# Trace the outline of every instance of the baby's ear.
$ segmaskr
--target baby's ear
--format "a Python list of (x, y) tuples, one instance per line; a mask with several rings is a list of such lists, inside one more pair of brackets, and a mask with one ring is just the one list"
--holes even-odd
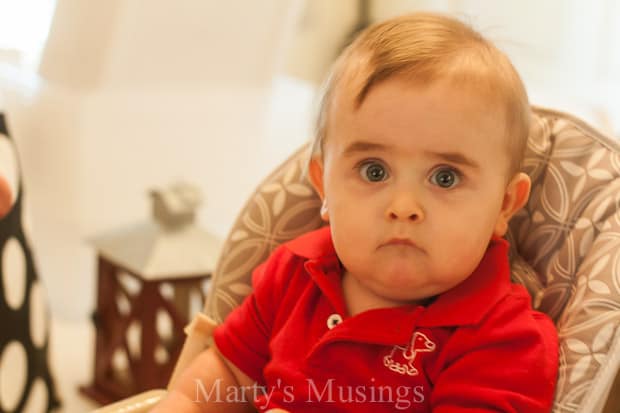
[(323, 173), (324, 171), (323, 164), (321, 160), (317, 158), (312, 158), (309, 165), (309, 175), (312, 185), (318, 194), (322, 202), (320, 213), (321, 219), (326, 222), (329, 222), (329, 213), (328, 209), (327, 200), (325, 196), (324, 187), (324, 177)]
[(314, 157), (310, 160), (309, 167), (309, 175), (310, 181), (313, 187), (317, 192), (322, 201), (324, 198), (324, 193), (323, 170), (323, 162), (318, 158)]
[(527, 174), (520, 172), (515, 175), (507, 185), (501, 209), (497, 219), (494, 231), (494, 235), (500, 237), (504, 236), (508, 229), (508, 224), (513, 215), (523, 207), (527, 202), (529, 198), (531, 186), (531, 180)]

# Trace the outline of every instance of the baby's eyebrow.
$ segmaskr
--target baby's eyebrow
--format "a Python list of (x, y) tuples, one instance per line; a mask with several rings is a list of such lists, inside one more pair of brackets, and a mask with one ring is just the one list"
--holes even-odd
[(426, 154), (432, 157), (438, 158), (445, 161), (456, 164), (461, 165), (475, 169), (479, 169), (479, 164), (475, 161), (461, 153), (457, 152), (439, 152), (427, 151)]
[[(459, 152), (447, 152), (425, 151), (424, 154), (429, 157), (436, 158), (444, 161), (474, 169), (479, 169), (479, 164), (474, 160)], [(354, 141), (345, 148), (343, 153), (346, 157), (361, 152), (378, 151), (386, 151), (391, 148), (387, 145), (380, 143), (364, 141)]]
[(363, 141), (354, 141), (347, 146), (344, 151), (344, 155), (350, 155), (361, 152), (376, 151), (380, 151), (385, 150), (388, 148), (386, 145), (379, 143)]

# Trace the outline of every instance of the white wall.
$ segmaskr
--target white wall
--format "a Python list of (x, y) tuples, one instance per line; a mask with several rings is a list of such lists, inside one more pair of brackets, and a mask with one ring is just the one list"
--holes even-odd
[[(297, 2), (274, 0), (260, 2), (185, 0), (173, 4), (165, 0), (86, 2), (79, 0), (59, 0), (58, 9), (41, 67), (42, 83), (13, 99), (11, 125), (22, 156), (37, 264), (48, 290), (53, 314), (61, 318), (84, 318), (94, 309), (95, 257), (87, 241), (92, 235), (151, 218), (146, 190), (183, 178), (200, 186), (207, 201), (200, 211), (201, 225), (224, 238), (242, 204), (258, 182), (294, 149), (308, 138), (307, 119), (294, 110), (295, 102), (283, 106), (274, 99), (273, 77), (286, 45), (290, 20), (297, 11)], [(280, 118), (274, 110), (293, 114), (300, 124), (282, 128), (273, 122)]]
[(328, 70), (342, 48), (347, 42), (354, 31), (360, 19), (360, 0), (311, 0), (301, 3), (300, 12), (296, 19), (290, 19), (293, 26), (290, 47), (285, 54), (284, 69), (288, 74), (297, 78), (306, 80), (316, 85), (322, 82)]

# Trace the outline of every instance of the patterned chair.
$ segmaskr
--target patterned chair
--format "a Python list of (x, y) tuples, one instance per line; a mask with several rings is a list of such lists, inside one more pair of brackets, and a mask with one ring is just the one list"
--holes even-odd
[[(512, 247), (511, 256), (514, 280), (524, 284), (531, 293), (534, 306), (550, 315), (556, 323), (560, 338), (560, 368), (555, 402), (553, 412), (617, 412), (620, 408), (613, 391), (606, 408), (605, 404), (620, 364), (620, 145), (572, 116), (547, 109), (535, 108), (524, 168), (532, 178), (533, 188), (529, 204), (512, 220), (509, 235)], [(322, 225), (319, 215), (320, 202), (303, 174), (307, 149), (303, 147), (267, 178), (244, 207), (229, 235), (216, 270), (211, 292), (205, 305), (205, 313), (215, 323), (220, 323), (227, 315), (250, 291), (250, 273), (279, 244)], [(184, 365), (208, 344), (209, 329), (191, 329), (178, 365)], [(138, 396), (133, 412), (142, 411), (148, 403)], [(132, 401), (100, 411), (118, 412), (121, 405), (126, 409), (131, 409)], [(151, 393), (151, 403), (160, 395)]]

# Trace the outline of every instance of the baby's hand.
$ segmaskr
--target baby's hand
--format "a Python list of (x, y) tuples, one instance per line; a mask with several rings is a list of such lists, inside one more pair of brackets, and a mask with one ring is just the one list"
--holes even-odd
[(4, 177), (0, 176), (0, 219), (4, 217), (10, 210), (12, 206), (13, 202), (13, 195), (10, 187), (8, 183)]

